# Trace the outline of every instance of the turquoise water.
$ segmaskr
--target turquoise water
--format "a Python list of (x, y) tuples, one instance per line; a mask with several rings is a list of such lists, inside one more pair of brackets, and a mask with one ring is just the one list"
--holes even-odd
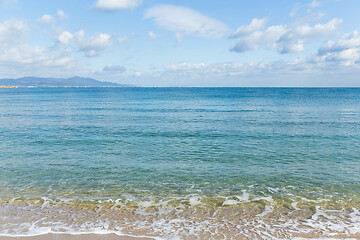
[[(290, 196), (295, 199), (325, 199), (353, 207), (353, 201), (359, 201), (360, 192), (360, 88), (321, 88), (317, 89), (301, 88), (47, 88), (19, 89), (0, 89), (0, 199), (22, 198), (29, 199), (35, 198), (88, 200), (127, 199), (139, 201), (170, 199), (188, 199), (192, 205), (205, 204), (205, 198), (231, 199), (235, 196), (242, 196), (282, 198)], [(189, 200), (193, 195), (199, 198)]]
[(9, 89), (0, 91), (0, 133), (1, 137), (0, 184), (2, 195), (29, 197), (33, 196), (104, 197), (118, 197), (124, 194), (155, 195), (201, 193), (205, 195), (230, 195), (250, 186), (255, 186), (255, 190), (264, 191), (267, 187), (278, 188), (291, 186), (290, 191), (307, 189), (313, 191), (324, 190), (337, 193), (360, 192), (360, 89), (307, 89), (209, 88), (55, 88), (38, 89)]

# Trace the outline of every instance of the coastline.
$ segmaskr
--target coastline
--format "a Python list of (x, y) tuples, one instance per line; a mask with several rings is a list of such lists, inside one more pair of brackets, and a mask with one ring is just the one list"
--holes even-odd
[(71, 234), (65, 233), (67, 234), (56, 233), (58, 234), (50, 233), (46, 233), (48, 234), (44, 234), (32, 236), (23, 236), (19, 237), (15, 236), (0, 236), (0, 240), (96, 240), (100, 239), (105, 240), (153, 240), (153, 238), (142, 237), (122, 236), (114, 234), (92, 234), (94, 233), (88, 234)]
[[(117, 235), (112, 233), (108, 234), (104, 234), (88, 233), (80, 234), (58, 233), (48, 233), (44, 234), (30, 236), (0, 236), (0, 240), (154, 240), (159, 238), (142, 237), (126, 236)], [(360, 234), (353, 234), (349, 235), (345, 234), (338, 234), (331, 236), (324, 236), (317, 234), (308, 234), (306, 235), (295, 235), (291, 237), (290, 236), (277, 238), (275, 239), (285, 239), (304, 240), (308, 240), (312, 239), (313, 240), (317, 239), (328, 240), (343, 240), (341, 239), (353, 240), (360, 239)], [(239, 239), (250, 239), (252, 238), (245, 237)]]

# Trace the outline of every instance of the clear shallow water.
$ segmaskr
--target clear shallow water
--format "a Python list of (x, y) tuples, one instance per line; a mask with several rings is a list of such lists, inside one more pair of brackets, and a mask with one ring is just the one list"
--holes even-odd
[(347, 213), (356, 216), (360, 200), (360, 89), (240, 88), (42, 88), (36, 89), (0, 89), (0, 198), (7, 203), (10, 199), (23, 198), (33, 203), (38, 198), (82, 201), (86, 200), (107, 201), (119, 201), (126, 205), (130, 200), (138, 207), (147, 207), (166, 202), (162, 208), (168, 209), (169, 205), (190, 207), (209, 207), (215, 211), (224, 206), (242, 207), (243, 203), (259, 202), (259, 211), (254, 210), (253, 215), (287, 206), (292, 211), (302, 204), (304, 211), (311, 209), (310, 217), (316, 215), (318, 207), (330, 206), (327, 210), (338, 209), (341, 216), (345, 216), (344, 209), (353, 209)]

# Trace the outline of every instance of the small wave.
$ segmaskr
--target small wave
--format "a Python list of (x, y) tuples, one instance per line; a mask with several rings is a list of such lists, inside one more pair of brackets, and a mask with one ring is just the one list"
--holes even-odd
[(119, 235), (151, 237), (159, 239), (252, 239), (256, 238), (269, 239), (297, 239), (312, 237), (316, 238), (357, 237), (360, 233), (360, 206), (335, 208), (326, 201), (322, 200), (312, 200), (301, 198), (277, 198), (273, 196), (253, 196), (244, 190), (240, 196), (213, 198), (195, 195), (190, 195), (184, 198), (138, 200), (130, 196), (126, 199), (78, 200), (66, 200), (44, 198), (28, 199), (17, 198), (4, 201), (0, 204), (0, 210), (2, 214), (0, 221), (0, 236), (26, 236), (50, 233), (87, 234), (91, 233), (102, 234), (107, 234), (111, 233)]

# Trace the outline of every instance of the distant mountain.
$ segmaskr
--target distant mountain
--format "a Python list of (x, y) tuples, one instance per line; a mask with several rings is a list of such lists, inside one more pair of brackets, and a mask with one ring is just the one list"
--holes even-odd
[(125, 85), (109, 82), (104, 82), (100, 81), (90, 78), (84, 78), (76, 76), (69, 78), (50, 78), (30, 77), (26, 77), (15, 79), (0, 79), (0, 86), (8, 86), (29, 87), (129, 87), (132, 85)]

